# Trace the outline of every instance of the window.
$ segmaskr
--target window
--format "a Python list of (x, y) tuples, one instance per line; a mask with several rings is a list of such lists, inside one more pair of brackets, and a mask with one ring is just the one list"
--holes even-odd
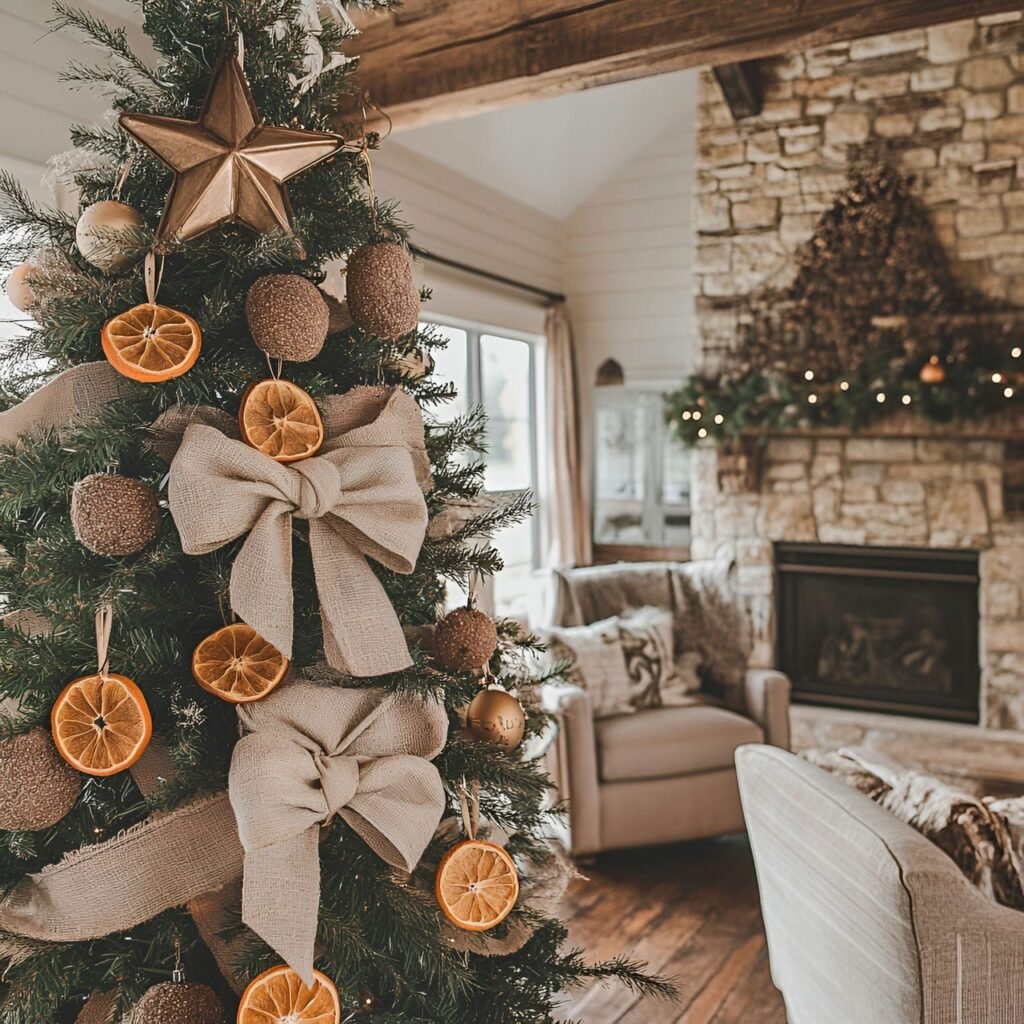
[[(463, 414), (477, 404), (484, 406), (488, 419), (485, 437), (488, 449), (484, 481), (487, 494), (512, 494), (531, 491), (538, 505), (541, 497), (542, 459), (541, 433), (543, 342), (541, 337), (440, 317), (424, 323), (449, 342), (445, 350), (435, 351), (435, 377), (454, 382), (459, 397), (431, 412), (435, 419), (446, 421)], [(505, 568), (491, 583), (490, 592), (481, 595), (481, 604), (508, 614), (526, 607), (533, 588), (533, 572), (541, 565), (542, 525), (539, 509), (528, 521), (500, 532), (493, 540), (505, 563)]]

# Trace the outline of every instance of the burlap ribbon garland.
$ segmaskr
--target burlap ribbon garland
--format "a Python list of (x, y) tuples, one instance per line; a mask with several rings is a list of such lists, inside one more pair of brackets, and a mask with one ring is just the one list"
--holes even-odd
[(149, 820), (104, 843), (82, 849), (16, 885), (0, 904), (0, 931), (56, 943), (84, 941), (127, 930), (163, 912), (224, 888), (243, 874), (243, 920), (307, 980), (311, 981), (319, 903), (319, 828), (338, 814), (387, 863), (411, 872), (433, 836), (446, 804), (439, 772), (429, 761), (445, 747), (448, 719), (440, 704), (372, 689), (340, 689), (297, 683), (283, 686), (263, 702), (243, 709), (245, 734), (233, 753), (228, 794), (208, 797)]
[(375, 676), (408, 668), (412, 662), (397, 614), (367, 561), (369, 557), (397, 573), (412, 573), (425, 535), (427, 516), (414, 438), (422, 449), (422, 418), (416, 402), (404, 390), (360, 387), (334, 399), (330, 416), (325, 415), (326, 439), (320, 455), (285, 466), (204, 422), (189, 423), (171, 465), (168, 501), (186, 553), (205, 554), (247, 534), (232, 568), (230, 595), (233, 611), (290, 658), (293, 638), (292, 518), (306, 519), (324, 627), (324, 647), (327, 660), (335, 668), (359, 676)]

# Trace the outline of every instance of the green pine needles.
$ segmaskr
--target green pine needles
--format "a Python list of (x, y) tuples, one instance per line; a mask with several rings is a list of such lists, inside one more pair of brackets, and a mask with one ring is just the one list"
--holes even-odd
[[(174, 774), (147, 801), (127, 774), (85, 780), (80, 798), (64, 820), (42, 832), (0, 832), (0, 893), (69, 853), (200, 795), (224, 790), (237, 726), (235, 709), (195, 686), (188, 667), (195, 644), (222, 625), (236, 543), (204, 557), (185, 556), (166, 504), (167, 465), (149, 448), (147, 426), (173, 404), (210, 404), (234, 415), (247, 383), (266, 376), (266, 360), (249, 339), (243, 304), (251, 281), (266, 273), (295, 273), (322, 282), (321, 267), (379, 236), (405, 239), (394, 206), (366, 199), (365, 167), (354, 154), (339, 154), (288, 184), (302, 256), (285, 234), (260, 237), (230, 226), (169, 249), (159, 302), (194, 316), (203, 329), (203, 354), (189, 373), (163, 384), (126, 384), (125, 397), (70, 432), (37, 435), (0, 451), (0, 588), (7, 611), (35, 612), (50, 628), (32, 637), (0, 624), (0, 731), (3, 737), (48, 724), (49, 710), (68, 680), (95, 671), (94, 609), (107, 600), (115, 611), (109, 665), (142, 686), (158, 736), (174, 756)], [(537, 928), (521, 951), (501, 958), (459, 953), (441, 939), (434, 895), (399, 878), (338, 818), (323, 833), (317, 966), (336, 982), (349, 1021), (369, 992), (377, 1024), (536, 1024), (553, 1021), (558, 991), (591, 978), (616, 977), (643, 992), (666, 996), (670, 987), (625, 959), (594, 965), (566, 948), (563, 924), (518, 908)], [(297, 23), (300, 0), (137, 0), (158, 59), (153, 65), (133, 54), (125, 34), (58, 2), (54, 28), (78, 30), (103, 56), (98, 66), (74, 65), (64, 73), (70, 83), (104, 89), (115, 109), (196, 118), (216, 60), (242, 33), (247, 78), (267, 124), (341, 131), (339, 104), (355, 87), (352, 64), (332, 68), (302, 92), (288, 76), (301, 77), (308, 39)], [(120, 198), (144, 215), (133, 269), (107, 276), (83, 260), (74, 245), (74, 218), (34, 204), (11, 177), (0, 180), (0, 264), (6, 269), (45, 252), (38, 281), (47, 298), (32, 324), (0, 353), (0, 408), (12, 407), (63, 369), (102, 358), (99, 332), (107, 319), (147, 300), (140, 263), (153, 238), (170, 184), (167, 169), (110, 122), (74, 128), (73, 178), (84, 206), (109, 197), (126, 159), (133, 158)], [(73, 1021), (89, 993), (117, 991), (119, 1020), (148, 988), (169, 978), (178, 941), (191, 979), (215, 987), (232, 1017), (237, 999), (220, 975), (189, 914), (180, 908), (123, 933), (77, 944), (52, 944), (0, 934), (0, 1023), (47, 1024)], [(288, 376), (317, 399), (369, 383), (403, 384), (424, 408), (435, 486), (427, 498), (430, 515), (481, 492), (483, 438), (486, 423), (478, 412), (449, 424), (431, 423), (430, 416), (452, 393), (435, 381), (405, 379), (387, 363), (410, 351), (444, 344), (429, 330), (389, 343), (352, 329), (331, 335), (317, 359), (288, 366)], [(512, 853), (544, 861), (549, 783), (541, 766), (489, 745), (463, 740), (455, 729), (438, 761), (454, 823), (462, 780), (479, 781), (482, 815), (509, 833)], [(414, 574), (399, 577), (374, 565), (405, 627), (435, 622), (449, 581), (465, 586), (472, 572), (494, 573), (502, 563), (485, 538), (530, 514), (529, 501), (482, 513), (455, 538), (427, 538)], [(74, 537), (69, 518), (70, 489), (80, 478), (104, 470), (143, 479), (158, 492), (163, 502), (160, 536), (136, 557), (108, 558), (89, 553)], [(353, 682), (443, 698), (452, 721), (478, 688), (473, 677), (442, 672), (414, 647), (415, 667), (392, 676)], [(322, 658), (320, 618), (308, 548), (298, 537), (295, 547), (295, 666), (300, 669)], [(549, 722), (533, 700), (525, 655), (536, 643), (505, 623), (492, 671), (522, 696), (532, 737)], [(279, 959), (250, 933), (237, 968), (245, 979)], [(326, 20), (320, 42), (327, 53), (342, 46), (346, 28)], [(436, 864), (446, 845), (436, 840), (424, 859)], [(359, 0), (360, 7), (389, 7), (387, 0)]]

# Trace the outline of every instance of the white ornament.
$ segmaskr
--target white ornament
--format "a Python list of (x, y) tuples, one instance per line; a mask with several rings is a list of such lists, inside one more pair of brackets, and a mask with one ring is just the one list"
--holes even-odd
[[(319, 41), (323, 28), (321, 13), (337, 19), (351, 33), (359, 32), (341, 2), (330, 0), (303, 0), (295, 19), (295, 24), (306, 33), (306, 56), (304, 60), (305, 75), (301, 77), (289, 74), (290, 84), (304, 93), (309, 90), (321, 75), (336, 68), (353, 62), (357, 59), (336, 51), (332, 52), (328, 58)], [(269, 30), (275, 39), (283, 39), (289, 29), (289, 22), (280, 19)]]
[(26, 262), (15, 267), (9, 274), (5, 283), (5, 292), (10, 302), (21, 312), (30, 314), (35, 302), (35, 298), (31, 285), (31, 276), (39, 268), (34, 264)]

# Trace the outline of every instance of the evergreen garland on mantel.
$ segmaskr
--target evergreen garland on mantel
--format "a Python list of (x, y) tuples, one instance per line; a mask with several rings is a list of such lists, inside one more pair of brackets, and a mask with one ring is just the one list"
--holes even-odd
[(998, 304), (958, 282), (925, 211), (911, 192), (912, 182), (883, 161), (854, 167), (848, 185), (821, 218), (813, 237), (796, 253), (797, 271), (789, 287), (759, 289), (738, 309), (739, 343), (718, 374), (697, 374), (666, 398), (666, 416), (684, 442), (725, 441), (747, 435), (824, 428), (862, 429), (899, 410), (938, 423), (971, 422), (1016, 410), (1024, 383), (1024, 311)]

